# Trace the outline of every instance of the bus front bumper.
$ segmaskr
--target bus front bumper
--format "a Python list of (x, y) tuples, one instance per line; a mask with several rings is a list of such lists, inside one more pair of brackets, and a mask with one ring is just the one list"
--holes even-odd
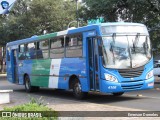
[(104, 93), (111, 93), (124, 92), (128, 92), (138, 90), (152, 89), (154, 86), (154, 77), (151, 78), (146, 80), (134, 82), (130, 82), (120, 83), (112, 82), (104, 80), (102, 80), (101, 88), (101, 92)]

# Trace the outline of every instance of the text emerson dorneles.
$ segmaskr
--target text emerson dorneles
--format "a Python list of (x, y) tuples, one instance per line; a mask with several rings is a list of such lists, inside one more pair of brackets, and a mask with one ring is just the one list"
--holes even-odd
[(148, 113), (142, 112), (144, 113), (128, 113), (128, 117), (158, 117), (159, 115), (155, 113)]

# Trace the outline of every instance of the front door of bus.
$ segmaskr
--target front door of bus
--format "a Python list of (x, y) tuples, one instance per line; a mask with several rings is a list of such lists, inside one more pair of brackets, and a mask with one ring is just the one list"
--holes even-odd
[(88, 54), (89, 70), (89, 75), (90, 85), (90, 89), (94, 91), (99, 91), (99, 78), (98, 80), (99, 76), (99, 72), (98, 61), (99, 63), (98, 58), (98, 40), (95, 38), (88, 38)]
[(11, 62), (12, 74), (12, 78), (14, 83), (18, 83), (18, 72), (17, 59), (17, 50), (15, 49), (11, 51)]

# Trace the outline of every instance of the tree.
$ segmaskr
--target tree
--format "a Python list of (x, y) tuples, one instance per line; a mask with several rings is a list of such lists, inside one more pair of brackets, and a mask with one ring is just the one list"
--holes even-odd
[[(84, 5), (80, 11), (81, 11), (81, 16), (85, 16), (85, 20), (102, 16), (104, 17), (105, 21), (109, 22), (113, 22), (122, 20), (128, 22), (139, 22), (145, 24), (148, 28), (150, 32), (151, 36), (151, 39), (154, 47), (157, 47), (157, 42), (159, 45), (159, 43), (158, 39), (160, 38), (159, 33), (160, 35), (160, 29), (159, 31), (160, 25), (160, 1), (158, 0), (83, 0), (84, 4)], [(158, 46), (159, 47), (160, 49), (160, 46)]]
[(75, 3), (68, 0), (65, 1), (63, 0), (17, 0), (16, 4), (10, 14), (5, 16), (0, 22), (0, 31), (1, 39), (0, 44), (6, 45), (5, 44), (10, 41), (26, 38), (35, 35), (39, 35), (43, 34), (44, 29), (45, 30), (49, 33), (58, 31), (66, 29), (69, 22), (74, 20), (76, 19), (75, 4)]
[(42, 35), (45, 29), (48, 33), (64, 30), (67, 28), (69, 22), (75, 20), (76, 18), (76, 11), (75, 13), (76, 7), (75, 3), (70, 0), (17, 0), (17, 1), (14, 7), (8, 15), (1, 15), (0, 18), (0, 47), (5, 46), (6, 46), (6, 43), (12, 41), (26, 38), (30, 37), (34, 35)]

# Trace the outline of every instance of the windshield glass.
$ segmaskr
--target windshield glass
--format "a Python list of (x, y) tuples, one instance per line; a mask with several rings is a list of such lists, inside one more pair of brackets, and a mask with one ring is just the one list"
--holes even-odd
[(102, 35), (110, 34), (115, 33), (122, 33), (125, 34), (123, 33), (131, 34), (135, 34), (139, 33), (144, 34), (148, 34), (148, 31), (146, 27), (142, 25), (143, 26), (135, 25), (113, 25), (109, 26), (103, 26), (101, 27), (101, 31)]
[(114, 32), (112, 36), (108, 36), (102, 37), (102, 43), (103, 59), (103, 63), (105, 67), (110, 68), (125, 69), (130, 68), (134, 68), (142, 66), (148, 62), (150, 60), (151, 56), (151, 47), (150, 40), (148, 36), (138, 34), (134, 35), (116, 35)]

